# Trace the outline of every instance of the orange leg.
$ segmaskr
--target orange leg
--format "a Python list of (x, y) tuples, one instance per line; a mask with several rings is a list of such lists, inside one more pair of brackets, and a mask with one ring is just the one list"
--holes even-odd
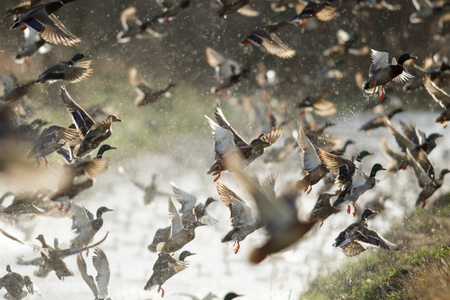
[(239, 241), (236, 240), (235, 243), (235, 245), (237, 241), (237, 246), (235, 250), (234, 251), (235, 254), (237, 254), (240, 248), (240, 244)]
[(384, 89), (385, 88), (381, 87), (381, 91), (382, 93), (379, 99), (380, 102), (384, 97), (385, 95)]
[(163, 299), (165, 292), (161, 285), (159, 285), (158, 288), (157, 292), (159, 293), (161, 290), (161, 296)]
[(22, 25), (20, 28), (21, 32), (22, 31), (26, 30), (27, 26), (26, 25)]
[(27, 56), (24, 61), (27, 68), (30, 66), (31, 62), (31, 61), (30, 57)]
[(44, 155), (43, 157), (45, 161), (44, 168), (47, 168), (49, 160), (48, 162), (48, 160)]
[(422, 202), (422, 209), (424, 209), (427, 203), (426, 199), (423, 199)]
[(222, 89), (221, 89), (217, 91), (216, 96), (217, 99), (220, 99), (222, 95), (222, 91), (223, 93)]
[(358, 209), (355, 203), (353, 203), (354, 208), (353, 217), (357, 217), (356, 216)]
[(309, 195), (312, 190), (312, 184), (311, 186), (310, 184), (309, 189), (307, 193)]
[(219, 166), (219, 170), (213, 173), (213, 175), (219, 175), (214, 179), (214, 183), (215, 182), (220, 178), (222, 169), (221, 170), (221, 166)]
[(347, 214), (350, 214), (351, 212), (351, 208), (350, 204), (348, 205)]
[(374, 87), (374, 89), (372, 95), (374, 95), (377, 90), (377, 87), (375, 82)]
[(39, 168), (40, 166), (40, 164), (39, 157), (36, 158), (38, 165)]
[(302, 19), (302, 21), (299, 26), (300, 28), (304, 28), (302, 27), (306, 26), (307, 22), (307, 19)]
[(228, 88), (226, 91), (226, 99), (228, 100), (230, 98), (231, 94), (230, 90)]

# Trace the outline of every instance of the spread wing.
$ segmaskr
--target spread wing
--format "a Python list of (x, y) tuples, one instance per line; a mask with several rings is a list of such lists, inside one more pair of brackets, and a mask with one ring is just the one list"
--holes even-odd
[(234, 142), (238, 148), (247, 147), (248, 145), (243, 138), (239, 135), (237, 133), (232, 127), (225, 117), (219, 105), (217, 105), (215, 113), (216, 120), (219, 126), (228, 130), (232, 133), (234, 138)]
[(230, 189), (226, 186), (218, 179), (216, 186), (219, 196), (223, 203), (230, 209), (231, 215), (231, 222), (233, 227), (237, 227), (254, 223), (252, 216), (251, 209), (246, 205), (245, 201), (238, 196)]
[(177, 234), (183, 229), (183, 226), (181, 217), (172, 200), (170, 196), (168, 199), (169, 209), (169, 216), (171, 224), (171, 233), (170, 238), (174, 237)]
[(97, 287), (92, 276), (87, 274), (87, 267), (84, 259), (82, 254), (78, 254), (77, 257), (77, 262), (78, 268), (84, 281), (85, 281), (93, 293), (96, 298), (98, 297), (98, 292)]
[(433, 97), (433, 99), (437, 102), (445, 109), (446, 109), (450, 108), (450, 95), (438, 87), (436, 85), (428, 76), (424, 79), (424, 85), (429, 94)]
[(297, 143), (299, 147), (303, 152), (303, 167), (307, 172), (311, 172), (313, 170), (322, 163), (322, 162), (314, 146), (307, 137), (302, 128), (299, 125), (297, 139)]
[(61, 88), (60, 93), (62, 100), (66, 107), (66, 108), (71, 115), (74, 122), (78, 130), (83, 137), (86, 135), (89, 130), (95, 123), (92, 117), (87, 114), (86, 111), (73, 100), (68, 93), (64, 85)]
[(110, 275), (109, 263), (105, 253), (99, 248), (94, 249), (93, 264), (97, 271), (97, 275), (95, 279), (97, 284), (98, 291), (98, 295), (100, 299), (108, 299), (108, 287)]

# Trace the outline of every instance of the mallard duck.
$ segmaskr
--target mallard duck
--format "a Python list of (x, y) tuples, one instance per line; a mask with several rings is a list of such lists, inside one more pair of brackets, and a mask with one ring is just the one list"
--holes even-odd
[(24, 189), (13, 194), (14, 197), (11, 204), (4, 208), (0, 213), (4, 213), (17, 216), (24, 214), (39, 214), (45, 211), (37, 206), (36, 207), (36, 202), (40, 201), (42, 197), (45, 197), (45, 193), (43, 194), (41, 190), (34, 191), (29, 189)]
[(72, 206), (72, 208), (75, 212), (72, 218), (72, 225), (71, 229), (78, 235), (70, 241), (70, 248), (84, 247), (90, 243), (93, 239), (96, 233), (100, 230), (103, 225), (103, 220), (102, 216), (105, 212), (114, 211), (104, 206), (97, 209), (96, 216), (95, 220), (93, 215), (90, 211), (83, 207), (77, 206)]
[(216, 183), (216, 187), (220, 198), (226, 207), (228, 207), (230, 211), (230, 219), (233, 229), (226, 234), (221, 240), (222, 244), (231, 241), (235, 241), (233, 246), (237, 244), (234, 253), (237, 254), (240, 248), (240, 241), (243, 241), (247, 236), (263, 226), (265, 225), (259, 217), (253, 218), (250, 207), (245, 202), (245, 201), (238, 196), (230, 189), (219, 180)]
[(405, 109), (401, 108), (397, 108), (387, 114), (384, 114), (373, 119), (367, 122), (361, 126), (358, 130), (361, 131), (366, 131), (375, 129), (381, 127), (385, 127), (385, 121), (383, 120), (387, 119), (390, 120), (393, 116), (397, 114), (405, 111)]
[(75, 129), (67, 128), (55, 125), (53, 125), (43, 130), (36, 144), (26, 157), (29, 158), (36, 158), (38, 162), (38, 167), (40, 164), (39, 157), (43, 157), (45, 161), (44, 167), (47, 167), (48, 163), (47, 155), (57, 150), (63, 146), (67, 143), (72, 144), (77, 144), (79, 136), (77, 131)]
[[(324, 117), (335, 115), (337, 111), (335, 107), (335, 103), (325, 100), (327, 96), (334, 94), (333, 92), (327, 91), (317, 96), (309, 96), (304, 99), (298, 103), (297, 102), (297, 107), (303, 110), (308, 108), (313, 110), (317, 115)], [(305, 113), (302, 111), (302, 116)]]
[(401, 169), (406, 169), (408, 165), (409, 164), (405, 164), (405, 158), (404, 154), (396, 152), (390, 148), (388, 147), (386, 137), (385, 138), (384, 136), (380, 138), (380, 147), (383, 151), (385, 153), (393, 160), (393, 162), (388, 168), (387, 166), (387, 171), (391, 173), (394, 173)]
[(268, 255), (276, 253), (294, 244), (300, 239), (314, 226), (315, 222), (304, 222), (299, 220), (297, 216), (297, 211), (294, 207), (298, 192), (295, 186), (290, 186), (280, 199), (272, 199), (264, 188), (259, 184), (244, 174), (240, 167), (241, 163), (238, 153), (234, 153), (227, 158), (227, 164), (230, 164), (232, 168), (236, 170), (236, 174), (239, 180), (255, 200), (261, 218), (264, 222), (268, 237), (264, 244), (260, 247), (253, 249), (250, 254), (250, 262), (256, 264), (264, 260)]
[(263, 51), (270, 54), (286, 59), (292, 58), (296, 54), (296, 50), (291, 49), (280, 40), (274, 33), (275, 31), (295, 24), (291, 22), (283, 21), (278, 23), (263, 26), (257, 28), (250, 33), (241, 43), (241, 45), (248, 45), (252, 44), (258, 47)]
[(222, 5), (222, 9), (221, 7), (217, 12), (216, 15), (220, 18), (224, 17), (228, 15), (236, 12), (243, 7), (249, 4), (251, 0), (219, 0), (218, 2)]
[(385, 239), (379, 234), (375, 231), (368, 228), (367, 218), (372, 215), (379, 212), (373, 211), (373, 210), (369, 208), (364, 211), (362, 215), (361, 220), (348, 226), (345, 230), (341, 232), (335, 240), (336, 241), (332, 246), (341, 248), (344, 254), (350, 257), (355, 256), (366, 250), (366, 248), (360, 243), (363, 243), (372, 246), (380, 247), (389, 250), (400, 250), (401, 246), (390, 242)]
[[(29, 276), (24, 276), (18, 273), (12, 271), (10, 265), (7, 265), (6, 268), (7, 274), (0, 278), (0, 289), (5, 288), (7, 292), (3, 297), (7, 299), (19, 300), (25, 298), (29, 293), (33, 295), (35, 290), (33, 282)], [(27, 291), (23, 290), (24, 287), (26, 287)]]
[(39, 4), (42, 0), (29, 0), (27, 1), (21, 1), (20, 3), (13, 7), (7, 10), (4, 17), (8, 17), (14, 15), (20, 15)]
[(445, 1), (433, 1), (435, 2), (424, 0), (411, 0), (417, 12), (413, 12), (409, 17), (410, 23), (415, 24), (423, 23), (426, 19), (438, 14), (441, 13), (448, 4), (448, 1), (444, 0)]
[(47, 42), (55, 44), (61, 44), (65, 46), (72, 46), (81, 42), (81, 40), (68, 31), (62, 23), (53, 13), (60, 9), (63, 5), (76, 0), (60, 0), (37, 5), (22, 13), (14, 22), (9, 29), (17, 28), (21, 24), (40, 33), (41, 37)]
[(4, 76), (0, 75), (0, 100), (4, 102), (12, 103), (26, 95), (30, 91), (30, 87), (34, 86), (34, 81), (28, 81), (24, 83), (19, 83), (17, 78), (13, 75), (9, 76)]
[(147, 248), (150, 252), (154, 252), (154, 253), (158, 252), (158, 246), (160, 243), (164, 243), (168, 241), (170, 239), (171, 231), (171, 227), (169, 226), (166, 227), (157, 229), (153, 238), (152, 242)]
[(330, 199), (335, 195), (331, 194), (321, 193), (318, 198), (312, 210), (309, 215), (308, 220), (312, 222), (321, 222), (320, 227), (323, 225), (324, 220), (330, 216), (339, 212), (340, 212), (340, 209), (331, 205)]
[(170, 235), (169, 239), (165, 242), (160, 243), (158, 247), (159, 252), (171, 253), (179, 250), (184, 247), (187, 243), (191, 242), (195, 237), (195, 229), (206, 224), (196, 221), (186, 226), (183, 225), (182, 220), (180, 214), (173, 203), (173, 202), (170, 196), (168, 201), (169, 205), (169, 216), (171, 224), (170, 229)]
[(430, 197), (443, 185), (444, 181), (444, 176), (450, 172), (448, 169), (444, 169), (441, 171), (438, 179), (435, 178), (434, 168), (428, 158), (425, 151), (421, 149), (418, 152), (416, 156), (412, 155), (409, 149), (407, 149), (406, 157), (412, 166), (417, 177), (419, 186), (423, 189), (420, 192), (416, 202), (416, 206), (422, 204), (423, 209), (426, 205), (426, 200)]
[(122, 120), (113, 115), (108, 116), (106, 119), (100, 122), (96, 122), (71, 98), (66, 89), (65, 86), (61, 86), (60, 94), (63, 102), (71, 115), (80, 136), (82, 140), (81, 144), (77, 145), (73, 153), (75, 157), (82, 158), (88, 155), (102, 143), (112, 135), (112, 122), (122, 122)]
[(391, 64), (390, 64), (388, 59), (390, 55), (386, 52), (382, 52), (371, 49), (372, 63), (369, 70), (369, 79), (363, 83), (362, 89), (366, 92), (374, 94), (379, 89), (381, 90), (381, 94), (379, 100), (382, 100), (385, 94), (384, 90), (384, 86), (391, 81), (403, 83), (414, 77), (405, 71), (404, 72), (403, 63), (410, 59), (417, 59), (417, 57), (409, 54), (403, 54), (399, 57), (398, 62), (393, 57)]
[(142, 22), (137, 18), (136, 13), (136, 7), (131, 6), (122, 11), (120, 18), (123, 30), (120, 31), (117, 35), (117, 43), (125, 43), (129, 42), (133, 38), (142, 39), (154, 37), (157, 38), (162, 38), (164, 35), (154, 31), (150, 27), (153, 22)]
[(329, 2), (304, 1), (297, 1), (300, 3), (295, 6), (297, 15), (293, 22), (301, 23), (300, 24), (301, 27), (305, 26), (307, 22), (306, 18), (311, 18), (315, 16), (318, 19), (325, 22), (331, 21), (336, 16), (335, 13), (336, 9), (331, 6)]
[(129, 80), (131, 84), (135, 89), (135, 90), (138, 95), (133, 103), (138, 107), (147, 105), (156, 102), (164, 96), (167, 95), (170, 90), (177, 85), (173, 83), (169, 83), (166, 88), (159, 90), (155, 90), (151, 88), (149, 83), (141, 78), (138, 73), (137, 68), (134, 67), (129, 69)]
[[(355, 217), (357, 213), (358, 209), (356, 205), (356, 202), (360, 197), (363, 194), (368, 190), (372, 188), (376, 185), (376, 173), (381, 170), (387, 170), (377, 163), (373, 165), (370, 175), (366, 178), (362, 171), (360, 166), (357, 173), (353, 176), (350, 184), (336, 196), (331, 199), (333, 207), (339, 207), (342, 203), (352, 203), (354, 208), (353, 217)], [(350, 204), (348, 204), (348, 208), (347, 212), (349, 215), (351, 211)], [(341, 168), (338, 170), (342, 170)]]
[(191, 0), (177, 0), (173, 1), (169, 1), (165, 3), (171, 2), (171, 5), (165, 7), (164, 12), (161, 16), (157, 16), (157, 18), (159, 22), (167, 24), (172, 21), (176, 18), (181, 14), (190, 6), (191, 2)]
[(8, 234), (4, 230), (0, 229), (0, 232), (7, 237), (17, 242), (31, 247), (35, 250), (39, 250), (44, 261), (48, 268), (55, 271), (56, 275), (60, 280), (68, 276), (73, 276), (73, 274), (68, 268), (62, 259), (68, 256), (80, 253), (86, 250), (97, 246), (104, 242), (108, 235), (108, 232), (102, 240), (94, 244), (87, 247), (61, 250), (62, 249), (56, 249), (46, 244), (44, 237), (41, 233), (36, 239), (41, 242), (42, 246), (35, 245), (28, 242), (22, 241)]
[(216, 200), (210, 197), (208, 197), (205, 204), (201, 203), (197, 204), (197, 198), (193, 195), (181, 189), (171, 182), (174, 197), (182, 206), (180, 210), (183, 226), (189, 226), (193, 224), (198, 221), (206, 225), (215, 225), (218, 221), (210, 215), (208, 213), (206, 210), (208, 206)]
[(27, 28), (24, 31), (24, 40), (18, 52), (15, 57), (15, 62), (19, 64), (25, 63), (28, 68), (31, 62), (30, 58), (35, 52), (39, 51), (39, 53), (44, 54), (50, 51), (52, 47), (45, 40), (40, 37), (39, 33), (36, 32)]
[(308, 173), (301, 180), (297, 181), (296, 186), (298, 189), (306, 191), (310, 193), (312, 189), (312, 186), (319, 182), (323, 178), (327, 175), (329, 171), (326, 167), (322, 162), (317, 152), (315, 147), (307, 137), (303, 130), (301, 126), (299, 126), (297, 132), (297, 143), (300, 149), (303, 153), (303, 169)]
[(206, 47), (205, 50), (206, 55), (208, 64), (215, 69), (215, 75), (217, 82), (217, 86), (211, 90), (215, 93), (220, 100), (223, 90), (226, 90), (227, 98), (229, 95), (229, 88), (235, 84), (239, 82), (243, 75), (249, 71), (247, 69), (242, 71), (241, 65), (235, 61), (231, 59), (226, 58), (215, 50), (209, 47)]
[(144, 205), (148, 205), (154, 202), (155, 198), (161, 196), (169, 196), (170, 194), (159, 190), (157, 184), (156, 180), (158, 176), (156, 175), (158, 174), (152, 174), (152, 178), (150, 184), (145, 185), (140, 182), (136, 180), (124, 171), (123, 168), (119, 168), (119, 173), (121, 173), (128, 180), (132, 183), (144, 193), (143, 201)]
[(440, 114), (437, 118), (435, 122), (444, 125), (444, 128), (446, 128), (448, 123), (449, 120), (450, 122), (450, 95), (445, 92), (445, 91), (441, 89), (427, 76), (424, 80), (424, 85), (429, 94), (432, 96), (435, 101), (439, 103), (441, 107), (445, 109), (445, 111)]
[(97, 276), (95, 278), (95, 283), (93, 277), (87, 273), (87, 267), (83, 257), (81, 254), (77, 254), (77, 264), (80, 271), (82, 277), (89, 287), (93, 293), (96, 300), (112, 300), (109, 296), (108, 290), (108, 286), (110, 277), (110, 272), (109, 263), (106, 255), (101, 249), (97, 247), (94, 251), (93, 264), (97, 272)]
[(186, 250), (181, 253), (178, 260), (173, 257), (169, 254), (162, 252), (158, 254), (158, 258), (153, 267), (153, 272), (150, 278), (144, 287), (144, 290), (151, 290), (154, 286), (158, 285), (158, 294), (161, 290), (161, 297), (164, 297), (165, 292), (162, 286), (166, 281), (176, 274), (187, 268), (188, 263), (184, 261), (186, 257), (197, 254)]
[(92, 66), (92, 60), (79, 61), (85, 58), (90, 57), (83, 54), (76, 54), (71, 60), (59, 62), (52, 65), (47, 68), (41, 73), (35, 83), (53, 83), (59, 80), (68, 81), (74, 83), (79, 82), (87, 78), (92, 75), (93, 71)]
[(222, 171), (230, 170), (225, 165), (223, 159), (225, 157), (231, 153), (237, 151), (242, 154), (245, 159), (244, 164), (246, 166), (264, 153), (264, 148), (269, 147), (276, 142), (281, 135), (283, 130), (283, 127), (272, 128), (268, 133), (262, 134), (257, 138), (253, 140), (248, 144), (239, 136), (226, 119), (219, 105), (216, 106), (215, 115), (218, 125), (208, 117), (206, 116), (212, 130), (213, 135), (215, 139), (215, 160), (207, 174), (218, 175), (213, 181), (217, 181), (220, 177)]

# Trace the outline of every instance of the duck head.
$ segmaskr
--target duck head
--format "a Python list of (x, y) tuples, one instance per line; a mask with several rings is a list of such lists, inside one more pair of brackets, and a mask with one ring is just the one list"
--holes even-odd
[(377, 214), (378, 212), (371, 209), (372, 208), (369, 208), (365, 209), (365, 210), (362, 215), (361, 220), (367, 219), (370, 216), (374, 214)]
[(361, 162), (364, 157), (371, 155), (372, 155), (374, 154), (365, 150), (364, 150), (362, 151), (358, 154), (358, 155), (356, 159), (359, 162)]
[(122, 122), (122, 120), (117, 117), (113, 115), (110, 115), (106, 118), (110, 120), (110, 122)]
[(110, 150), (117, 149), (117, 147), (113, 147), (107, 144), (103, 144), (105, 145), (102, 145), (99, 149), (97, 153), (97, 158), (101, 158), (103, 156), (104, 152)]
[(370, 175), (370, 177), (375, 177), (376, 173), (381, 170), (387, 170), (381, 166), (383, 165), (376, 163), (378, 164), (373, 165)]
[(96, 214), (97, 218), (97, 219), (102, 218), (100, 217), (104, 214), (103, 213), (110, 211), (115, 211), (112, 209), (110, 209), (104, 206), (103, 206), (98, 209)]
[(405, 53), (406, 54), (403, 54), (399, 57), (398, 62), (399, 65), (403, 65), (404, 62), (410, 59), (417, 59), (417, 57), (415, 56), (413, 56), (409, 54)]
[(193, 255), (196, 255), (196, 253), (193, 253), (187, 250), (186, 250), (182, 252), (181, 253), (179, 256), (179, 260), (184, 261), (186, 257)]
[(83, 54), (79, 53), (75, 55), (71, 60), (72, 62), (76, 62), (85, 58), (91, 57), (88, 55)]

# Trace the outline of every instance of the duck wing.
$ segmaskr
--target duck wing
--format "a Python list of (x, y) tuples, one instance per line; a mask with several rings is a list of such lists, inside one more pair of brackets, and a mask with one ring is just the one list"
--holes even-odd
[(303, 130), (301, 126), (299, 126), (298, 129), (297, 139), (297, 143), (299, 147), (302, 151), (303, 153), (303, 168), (308, 172), (310, 172), (315, 169), (320, 165), (322, 164), (322, 162), (319, 156), (316, 151), (316, 149), (314, 146), (307, 137)]
[(174, 192), (174, 197), (182, 206), (180, 210), (178, 211), (182, 214), (191, 214), (196, 204), (197, 200), (197, 198), (193, 195), (179, 188), (172, 182), (171, 181), (172, 188), (173, 194)]
[(85, 281), (93, 293), (96, 298), (98, 297), (98, 290), (96, 285), (92, 276), (87, 274), (87, 267), (84, 259), (82, 254), (78, 254), (77, 257), (77, 262), (78, 268), (84, 281)]
[(281, 136), (283, 132), (284, 128), (282, 127), (273, 127), (270, 131), (266, 133), (259, 137), (262, 141), (272, 144), (274, 144)]
[[(434, 171), (432, 166), (423, 150), (420, 150), (418, 153), (419, 160), (423, 163), (422, 164), (417, 160), (414, 157), (411, 153), (409, 149), (407, 149), (407, 151), (406, 156), (408, 160), (413, 167), (415, 173), (418, 180), (419, 186), (423, 188), (424, 187), (432, 184), (433, 183)], [(426, 166), (427, 165), (428, 165), (428, 169), (427, 167), (425, 170), (422, 165)], [(429, 171), (427, 173), (426, 169)]]
[(237, 133), (232, 127), (225, 117), (219, 104), (216, 107), (215, 114), (216, 120), (219, 126), (228, 130), (233, 134), (235, 144), (238, 148), (247, 147), (249, 146), (247, 142), (239, 135)]
[(277, 56), (281, 58), (287, 59), (291, 58), (296, 55), (296, 50), (294, 50), (290, 48), (286, 45), (273, 33), (271, 33), (269, 38), (267, 38), (259, 37), (262, 38), (261, 47), (264, 50), (268, 53)]
[(397, 143), (404, 153), (405, 151), (406, 153), (406, 149), (410, 149), (411, 150), (415, 149), (417, 145), (412, 141), (404, 135), (397, 129), (394, 126), (389, 120), (385, 120), (385, 122), (386, 126), (397, 142)]
[(431, 80), (429, 76), (427, 76), (424, 80), (424, 85), (429, 94), (432, 96), (435, 101), (439, 103), (442, 108), (446, 109), (450, 108), (450, 95), (445, 92), (445, 91), (441, 89)]
[(109, 263), (105, 253), (98, 247), (94, 250), (93, 263), (94, 266), (97, 271), (97, 275), (95, 279), (97, 284), (98, 291), (98, 295), (100, 299), (108, 299), (108, 286), (110, 278), (110, 272)]
[(28, 22), (26, 24), (36, 30), (34, 23), (39, 23), (41, 30), (37, 30), (41, 33), (41, 37), (47, 42), (59, 45), (60, 44), (66, 46), (72, 46), (80, 43), (81, 39), (77, 37), (70, 32), (66, 28), (63, 24), (56, 16), (52, 14), (48, 15), (46, 13), (38, 15), (39, 17)]
[(169, 217), (171, 224), (171, 233), (170, 238), (172, 238), (178, 234), (180, 232), (181, 232), (184, 227), (182, 223), (182, 221), (181, 217), (172, 200), (171, 197), (168, 197), (169, 210)]
[(371, 54), (372, 64), (370, 67), (369, 73), (369, 77), (370, 77), (379, 70), (385, 67), (389, 66), (389, 54), (386, 52), (377, 51), (373, 49), (371, 49)]
[(216, 186), (219, 196), (221, 200), (230, 210), (231, 215), (230, 219), (233, 227), (239, 227), (255, 223), (253, 218), (250, 207), (248, 207), (244, 200), (238, 196), (230, 189), (226, 186), (218, 179)]
[(96, 123), (91, 116), (88, 115), (86, 111), (73, 100), (68, 93), (64, 85), (62, 85), (60, 90), (60, 94), (63, 102), (65, 104), (66, 108), (71, 115), (77, 129), (82, 137), (84, 138), (92, 126)]

